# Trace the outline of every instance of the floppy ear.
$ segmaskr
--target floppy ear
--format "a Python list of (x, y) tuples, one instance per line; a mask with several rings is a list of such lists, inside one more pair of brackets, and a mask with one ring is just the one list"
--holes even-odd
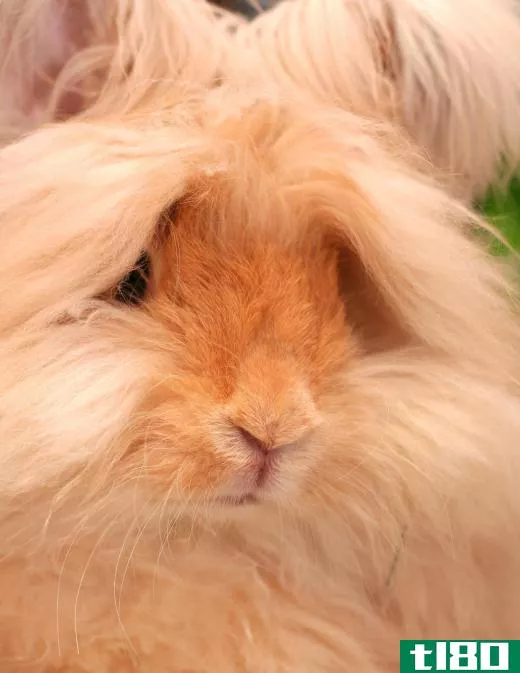
[(387, 17), (385, 34), (388, 40), (379, 39), (380, 48), (387, 52), (387, 74), (395, 84), (397, 113), (405, 127), (419, 145), (425, 148), (435, 164), (452, 174), (462, 194), (479, 197), (499, 175), (504, 160), (508, 167), (515, 168), (520, 159), (520, 130), (518, 122), (520, 111), (520, 16), (518, 3), (513, 0), (408, 0), (400, 3), (386, 2)]
[(42, 312), (55, 317), (63, 310), (100, 294), (116, 284), (132, 266), (150, 241), (161, 213), (182, 194), (190, 162), (201, 147), (201, 139), (188, 130), (118, 122), (113, 125), (71, 123), (43, 129), (0, 151), (0, 294), (2, 298), (2, 315), (0, 330), (7, 332), (24, 321)]
[(0, 7), (0, 142), (4, 142), (44, 123), (70, 117), (89, 108), (95, 103), (106, 112), (113, 113), (135, 107), (152, 94), (169, 96), (177, 84), (206, 85), (214, 81), (224, 55), (226, 38), (209, 5), (201, 0), (155, 0), (151, 2), (136, 0), (82, 0), (78, 2), (63, 2), (59, 0), (2, 0)]
[(293, 3), (282, 3), (237, 32), (238, 51), (233, 68), (251, 77), (251, 72), (299, 92), (371, 117), (399, 122), (439, 169), (445, 171), (457, 193), (469, 197), (479, 196), (498, 175), (504, 160), (514, 167), (520, 159), (520, 51), (520, 20), (516, 3), (511, 0), (356, 0), (301, 0)]

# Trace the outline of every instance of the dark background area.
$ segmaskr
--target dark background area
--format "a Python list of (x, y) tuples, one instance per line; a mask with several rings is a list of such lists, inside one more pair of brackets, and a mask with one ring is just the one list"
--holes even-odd
[[(255, 8), (255, 2), (248, 2), (248, 0), (212, 0), (214, 4), (225, 9), (239, 13), (249, 18), (254, 18), (258, 13), (258, 9)], [(267, 9), (270, 5), (274, 4), (274, 0), (256, 0), (256, 4), (263, 9)]]

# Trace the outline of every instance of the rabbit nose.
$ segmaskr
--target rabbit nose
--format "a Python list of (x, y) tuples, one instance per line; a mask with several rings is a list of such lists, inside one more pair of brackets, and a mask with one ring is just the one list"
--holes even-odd
[(301, 441), (322, 422), (310, 393), (304, 385), (299, 386), (297, 382), (290, 382), (278, 390), (260, 390), (258, 386), (248, 388), (244, 387), (235, 395), (227, 409), (227, 416), (244, 447), (248, 447), (253, 454), (265, 456)]
[(239, 425), (234, 426), (244, 443), (253, 453), (261, 454), (265, 456), (271, 451), (276, 448), (261, 439), (251, 432)]
[(302, 374), (299, 364), (292, 355), (283, 354), (269, 342), (256, 345), (243, 360), (237, 379), (236, 387), (226, 407), (226, 416), (240, 435), (243, 443), (257, 454), (266, 456), (276, 450), (299, 442), (321, 423), (320, 415), (316, 407), (312, 391), (308, 382)]
[(268, 481), (270, 477), (277, 469), (281, 455), (285, 450), (290, 448), (291, 445), (277, 445), (272, 442), (268, 442), (261, 439), (240, 425), (234, 425), (239, 436), (244, 450), (249, 454), (249, 464), (255, 471), (255, 487), (260, 488)]

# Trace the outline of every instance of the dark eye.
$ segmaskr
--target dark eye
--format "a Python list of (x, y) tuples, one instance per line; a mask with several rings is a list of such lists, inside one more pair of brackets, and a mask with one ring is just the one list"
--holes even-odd
[(147, 253), (143, 252), (134, 266), (127, 275), (120, 282), (115, 290), (114, 299), (121, 303), (132, 306), (139, 305), (144, 300), (146, 293), (150, 272), (150, 259)]

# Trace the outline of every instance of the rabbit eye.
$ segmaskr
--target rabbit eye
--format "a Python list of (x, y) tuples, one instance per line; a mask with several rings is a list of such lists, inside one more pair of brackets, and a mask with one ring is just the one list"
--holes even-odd
[(150, 272), (150, 259), (147, 253), (143, 252), (132, 269), (129, 272), (119, 283), (115, 289), (114, 298), (117, 302), (132, 306), (140, 305), (144, 300), (146, 294)]

